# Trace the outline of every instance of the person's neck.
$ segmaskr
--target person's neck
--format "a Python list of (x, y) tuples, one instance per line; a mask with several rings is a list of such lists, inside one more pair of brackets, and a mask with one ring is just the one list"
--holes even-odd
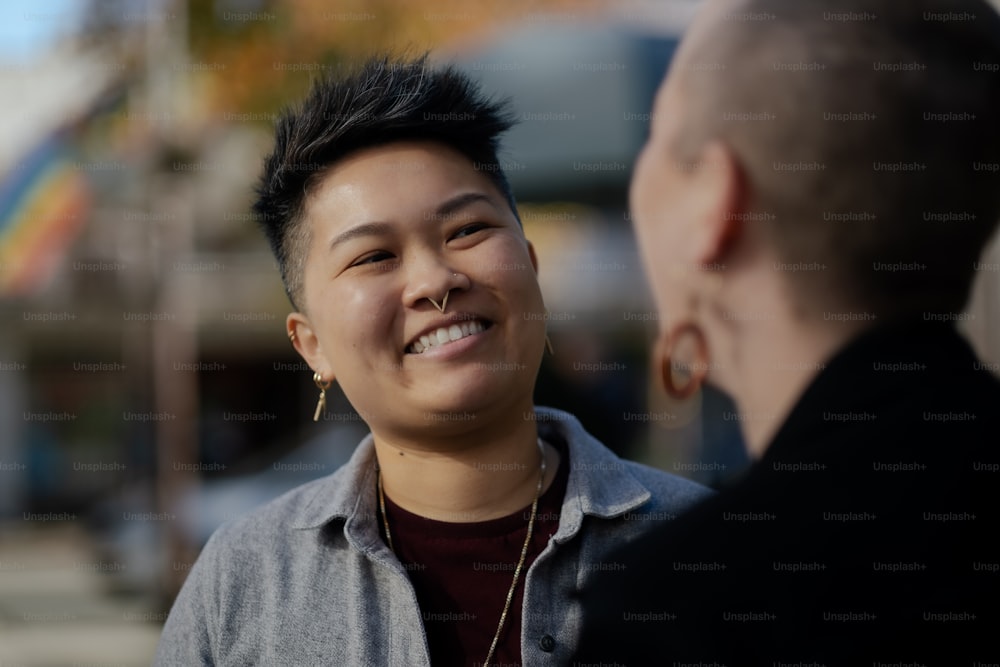
[[(491, 520), (512, 514), (531, 504), (537, 494), (541, 463), (535, 419), (525, 419), (523, 411), (515, 416), (480, 424), (474, 429), (442, 436), (430, 442), (425, 439), (418, 441), (385, 433), (373, 433), (384, 493), (393, 503), (414, 514), (434, 520), (465, 523)], [(559, 463), (559, 454), (553, 447), (546, 445), (543, 450), (546, 457), (546, 474), (542, 491), (551, 483)], [(533, 416), (533, 406), (525, 410)]]
[(755, 459), (762, 456), (806, 389), (837, 351), (866, 327), (865, 323), (824, 320), (821, 313), (806, 317), (794, 314), (785, 302), (776, 301), (761, 308), (762, 312), (774, 313), (774, 317), (748, 321), (736, 334), (730, 333), (728, 368), (724, 389), (730, 393), (737, 405), (739, 421), (749, 454)]

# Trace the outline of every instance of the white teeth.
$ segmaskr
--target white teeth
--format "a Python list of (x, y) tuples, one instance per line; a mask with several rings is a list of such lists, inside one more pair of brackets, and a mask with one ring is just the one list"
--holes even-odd
[(410, 348), (413, 353), (419, 354), (428, 349), (483, 332), (486, 327), (482, 322), (475, 320), (440, 328), (427, 334), (420, 336), (418, 340), (413, 342)]

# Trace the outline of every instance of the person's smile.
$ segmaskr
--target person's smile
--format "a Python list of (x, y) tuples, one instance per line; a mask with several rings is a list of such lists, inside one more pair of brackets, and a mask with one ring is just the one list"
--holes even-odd
[(486, 318), (472, 313), (461, 312), (448, 317), (441, 318), (429, 324), (413, 337), (403, 352), (408, 355), (419, 355), (422, 359), (449, 360), (471, 349), (477, 349), (483, 341), (484, 336), (493, 326), (493, 322)]

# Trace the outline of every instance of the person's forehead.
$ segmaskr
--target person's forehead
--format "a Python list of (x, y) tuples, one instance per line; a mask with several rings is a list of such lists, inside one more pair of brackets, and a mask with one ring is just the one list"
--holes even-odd
[(477, 170), (473, 162), (456, 150), (429, 142), (400, 142), (364, 149), (352, 154), (332, 165), (312, 190), (306, 205), (306, 215), (324, 221), (324, 227), (345, 227), (374, 220), (399, 222), (428, 215), (458, 193), (479, 193), (489, 200), (488, 204), (470, 200), (468, 207), (491, 205), (497, 207), (502, 198), (483, 171)]
[(399, 142), (359, 150), (331, 165), (313, 188), (310, 199), (316, 202), (335, 196), (347, 196), (342, 205), (349, 205), (363, 197), (370, 204), (393, 205), (393, 200), (389, 193), (415, 198), (432, 199), (448, 195), (454, 188), (477, 189), (489, 189), (489, 178), (468, 158), (455, 149), (429, 142)]
[(383, 177), (394, 177), (403, 181), (425, 177), (438, 176), (443, 172), (453, 176), (474, 178), (476, 174), (475, 165), (463, 154), (447, 145), (429, 141), (400, 141), (359, 149), (342, 158), (330, 166), (324, 176), (326, 183), (355, 180), (364, 175), (375, 175)]

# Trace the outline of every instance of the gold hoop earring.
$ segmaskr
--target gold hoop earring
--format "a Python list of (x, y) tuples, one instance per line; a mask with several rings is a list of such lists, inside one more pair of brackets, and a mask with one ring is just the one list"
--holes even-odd
[(313, 377), (314, 383), (320, 391), (319, 399), (314, 414), (313, 421), (318, 422), (321, 414), (325, 411), (326, 405), (326, 392), (331, 385), (331, 381), (323, 381), (322, 377), (319, 372), (315, 372)]
[(293, 342), (296, 340), (296, 335), (294, 331), (292, 331), (288, 333), (289, 340)]
[[(680, 400), (688, 398), (697, 392), (707, 374), (709, 365), (707, 342), (702, 331), (698, 325), (692, 322), (686, 322), (678, 325), (659, 340), (655, 356), (655, 362), (664, 391), (673, 398)], [(681, 338), (686, 335), (692, 335), (695, 343), (695, 359), (689, 366), (690, 374), (687, 382), (679, 387), (674, 380), (674, 361), (672, 357)]]
[(552, 343), (548, 334), (546, 332), (545, 338), (545, 342), (546, 348), (550, 356), (554, 356), (554, 352), (553, 348)]

